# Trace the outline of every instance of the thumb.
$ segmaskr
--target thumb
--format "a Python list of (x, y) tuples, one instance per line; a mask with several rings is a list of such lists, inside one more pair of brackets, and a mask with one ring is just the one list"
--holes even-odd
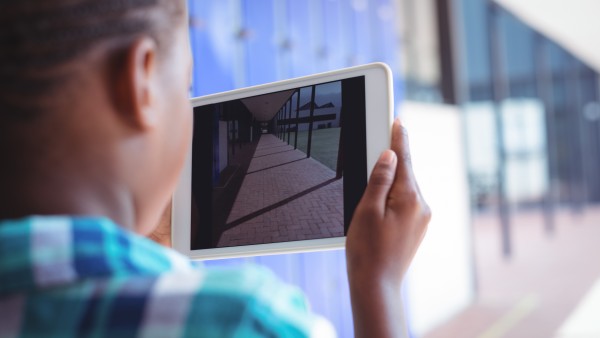
[(394, 181), (397, 164), (397, 155), (391, 150), (385, 150), (378, 160), (373, 170), (364, 194), (360, 203), (362, 207), (366, 207), (372, 210), (376, 210), (378, 214), (382, 216), (385, 214), (385, 210), (387, 198)]

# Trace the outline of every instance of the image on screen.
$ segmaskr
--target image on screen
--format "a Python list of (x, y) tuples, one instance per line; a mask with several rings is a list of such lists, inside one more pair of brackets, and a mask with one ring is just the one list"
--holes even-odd
[(345, 236), (353, 211), (366, 183), (366, 150), (364, 77), (358, 77), (197, 107), (194, 111), (194, 132), (192, 166), (191, 249), (207, 249), (337, 237)]

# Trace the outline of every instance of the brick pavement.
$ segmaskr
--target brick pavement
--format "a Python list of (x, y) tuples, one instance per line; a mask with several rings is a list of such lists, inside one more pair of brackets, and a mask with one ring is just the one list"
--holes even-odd
[(335, 180), (335, 172), (312, 158), (306, 158), (306, 154), (289, 146), (273, 135), (262, 135), (246, 176), (227, 221), (229, 226), (236, 225), (230, 229), (224, 231), (218, 243), (218, 247), (332, 237), (343, 236), (343, 179)]

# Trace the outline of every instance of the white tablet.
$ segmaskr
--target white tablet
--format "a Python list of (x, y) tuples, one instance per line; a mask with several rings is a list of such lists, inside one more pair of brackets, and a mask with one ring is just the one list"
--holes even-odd
[(194, 131), (193, 142), (173, 202), (172, 224), (173, 248), (193, 259), (221, 258), (321, 250), (343, 247), (353, 212), (366, 186), (368, 176), (381, 152), (389, 147), (393, 114), (392, 74), (386, 65), (377, 63), (191, 99), (194, 110)]

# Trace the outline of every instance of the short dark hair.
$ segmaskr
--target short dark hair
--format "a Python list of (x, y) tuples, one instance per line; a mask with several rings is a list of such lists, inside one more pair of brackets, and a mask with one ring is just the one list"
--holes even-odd
[(166, 43), (169, 35), (165, 34), (184, 10), (183, 0), (0, 0), (0, 116), (14, 115), (15, 118), (25, 118), (32, 115), (35, 105), (31, 103), (40, 97), (46, 95), (62, 82), (59, 74), (51, 71), (58, 66), (67, 64), (88, 51), (96, 44), (111, 39), (131, 39), (141, 34), (151, 34), (160, 46)]

